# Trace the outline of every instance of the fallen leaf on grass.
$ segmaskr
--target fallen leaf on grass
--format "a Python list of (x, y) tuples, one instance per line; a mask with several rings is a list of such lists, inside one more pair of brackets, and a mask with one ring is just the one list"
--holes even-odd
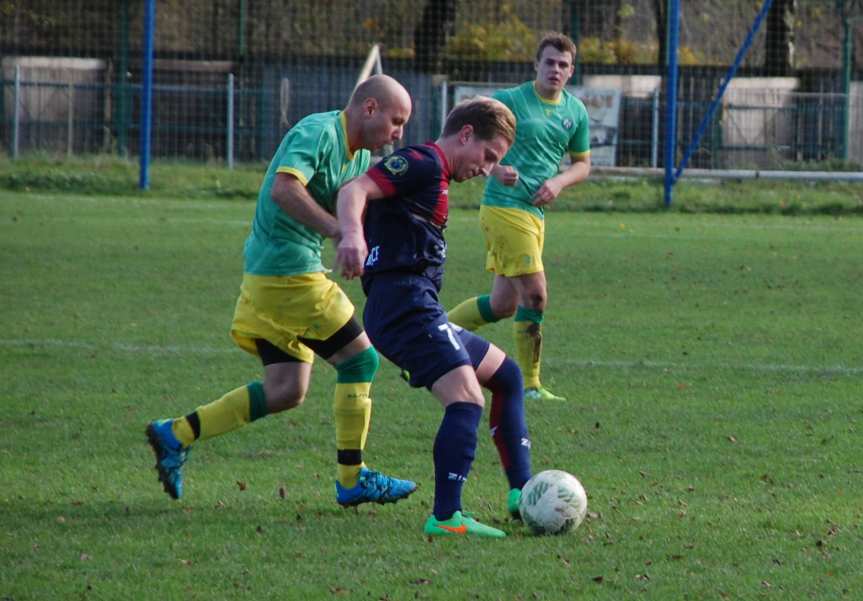
[(236, 483), (240, 491), (244, 491), (247, 489), (247, 485), (246, 482), (240, 481), (236, 481)]
[(592, 578), (593, 581), (600, 584), (604, 581), (604, 577), (600, 575), (601, 576), (596, 576)]

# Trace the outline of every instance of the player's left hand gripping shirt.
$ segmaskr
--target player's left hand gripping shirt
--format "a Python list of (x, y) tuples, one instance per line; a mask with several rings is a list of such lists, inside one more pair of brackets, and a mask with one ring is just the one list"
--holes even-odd
[(271, 197), (272, 187), (277, 173), (289, 173), (298, 179), (317, 203), (329, 212), (333, 214), (338, 189), (349, 180), (362, 174), (367, 170), (370, 162), (370, 152), (363, 149), (351, 153), (348, 147), (345, 116), (340, 110), (306, 116), (287, 132), (270, 164), (261, 187), (250, 234), (245, 243), (245, 272), (258, 275), (291, 275), (324, 271), (321, 259), (323, 237), (315, 231), (303, 225), (286, 214)]
[(408, 146), (387, 157), (367, 172), (385, 196), (369, 202), (364, 221), (364, 231), (369, 253), (364, 267), (363, 284), (366, 289), (371, 278), (380, 273), (397, 271), (421, 274), (430, 278), (440, 290), (446, 253), (446, 244), (443, 234), (448, 216), (448, 189), (450, 177), (449, 167), (442, 150), (434, 143)]

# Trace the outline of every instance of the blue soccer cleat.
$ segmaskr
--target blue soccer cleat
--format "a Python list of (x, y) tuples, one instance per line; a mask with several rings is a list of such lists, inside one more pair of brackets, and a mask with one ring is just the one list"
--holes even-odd
[(344, 488), (340, 483), (336, 481), (336, 494), (337, 502), (344, 507), (356, 506), (363, 503), (372, 502), (381, 504), (388, 503), (394, 503), (402, 499), (406, 498), (417, 489), (416, 482), (389, 477), (379, 472), (362, 467), (357, 485), (351, 488)]
[(155, 468), (158, 472), (159, 480), (162, 484), (165, 491), (172, 499), (178, 499), (182, 496), (183, 484), (183, 477), (181, 469), (187, 458), (188, 449), (183, 449), (181, 444), (172, 433), (172, 419), (163, 419), (150, 422), (146, 429), (146, 435), (156, 457), (156, 463)]

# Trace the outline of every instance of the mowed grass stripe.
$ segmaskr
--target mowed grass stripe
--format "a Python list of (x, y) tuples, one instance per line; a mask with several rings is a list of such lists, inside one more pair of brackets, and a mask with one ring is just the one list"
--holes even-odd
[[(695, 370), (702, 371), (719, 370), (767, 372), (814, 373), (829, 375), (863, 375), (863, 367), (836, 365), (808, 365), (762, 364), (755, 363), (743, 364), (682, 362), (677, 363), (647, 360), (616, 360), (575, 358), (561, 359), (552, 357), (545, 360), (550, 366), (583, 369), (625, 369), (661, 370), (670, 369), (690, 371)], [(15, 348), (45, 348), (95, 350), (108, 350), (136, 354), (161, 355), (166, 354), (196, 356), (231, 354), (240, 351), (234, 347), (219, 348), (204, 346), (177, 346), (141, 345), (115, 341), (106, 347), (84, 341), (49, 339), (0, 339), (0, 347)]]

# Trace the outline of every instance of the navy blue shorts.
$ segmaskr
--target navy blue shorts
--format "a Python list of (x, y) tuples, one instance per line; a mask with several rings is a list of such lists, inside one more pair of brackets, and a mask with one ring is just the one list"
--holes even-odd
[(369, 282), (364, 314), (364, 326), (373, 345), (382, 355), (399, 367), (410, 372), (410, 385), (416, 387), (429, 387), (443, 375), (462, 365), (471, 365), (475, 370), (487, 353), (490, 345), (486, 340), (448, 321), (446, 312), (440, 304), (434, 283), (426, 277), (407, 273), (396, 272), (377, 275)]

